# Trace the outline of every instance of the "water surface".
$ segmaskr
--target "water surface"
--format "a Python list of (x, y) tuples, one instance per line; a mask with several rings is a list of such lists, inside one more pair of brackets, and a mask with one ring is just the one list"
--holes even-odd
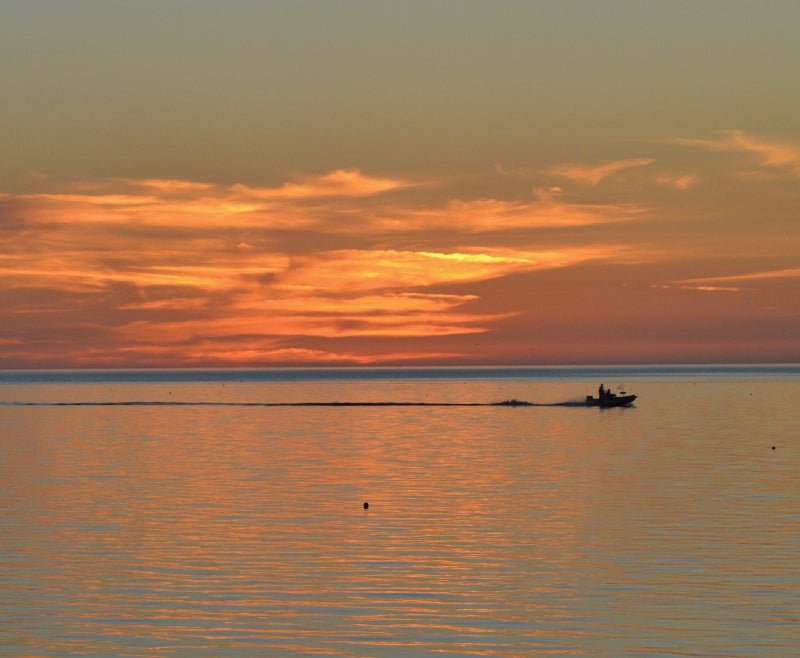
[[(800, 613), (800, 499), (797, 444), (800, 373), (796, 367), (699, 369), (477, 369), (377, 371), (226, 371), (1, 373), (0, 400), (0, 654), (12, 656), (528, 656), (545, 655), (785, 656), (796, 654)], [(604, 410), (560, 405), (593, 393), (600, 382), (623, 385), (640, 396), (633, 408)], [(544, 406), (263, 406), (259, 403), (376, 402), (488, 403), (509, 399), (528, 400)]]

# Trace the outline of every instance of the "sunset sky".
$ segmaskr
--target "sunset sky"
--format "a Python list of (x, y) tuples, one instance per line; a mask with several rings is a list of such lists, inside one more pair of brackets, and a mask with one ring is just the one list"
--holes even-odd
[(800, 362), (800, 3), (791, 0), (736, 1), (307, 0), (10, 0), (0, 4), (0, 245), (0, 368), (57, 367), (653, 363)]

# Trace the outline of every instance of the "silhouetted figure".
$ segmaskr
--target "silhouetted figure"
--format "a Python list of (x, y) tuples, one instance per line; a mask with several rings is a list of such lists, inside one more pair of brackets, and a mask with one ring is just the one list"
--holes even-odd
[(369, 507), (369, 503), (368, 502), (364, 502), (363, 505), (363, 507), (366, 511)]

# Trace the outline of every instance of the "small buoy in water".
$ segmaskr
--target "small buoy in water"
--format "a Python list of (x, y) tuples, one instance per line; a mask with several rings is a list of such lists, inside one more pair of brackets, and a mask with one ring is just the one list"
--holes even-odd
[(364, 502), (363, 505), (363, 507), (365, 510), (369, 508), (369, 504), (368, 502)]
[(777, 448), (774, 446), (772, 446), (772, 450), (775, 450)]

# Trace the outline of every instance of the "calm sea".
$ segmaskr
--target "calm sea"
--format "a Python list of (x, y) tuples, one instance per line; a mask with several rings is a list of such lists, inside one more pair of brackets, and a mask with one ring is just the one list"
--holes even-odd
[[(526, 368), (0, 372), (0, 655), (20, 657), (101, 656), (510, 656), (798, 656), (800, 643), (800, 366), (657, 368)], [(634, 407), (603, 410), (577, 405), (601, 383), (639, 395)], [(492, 406), (502, 400), (527, 400), (532, 406)]]

